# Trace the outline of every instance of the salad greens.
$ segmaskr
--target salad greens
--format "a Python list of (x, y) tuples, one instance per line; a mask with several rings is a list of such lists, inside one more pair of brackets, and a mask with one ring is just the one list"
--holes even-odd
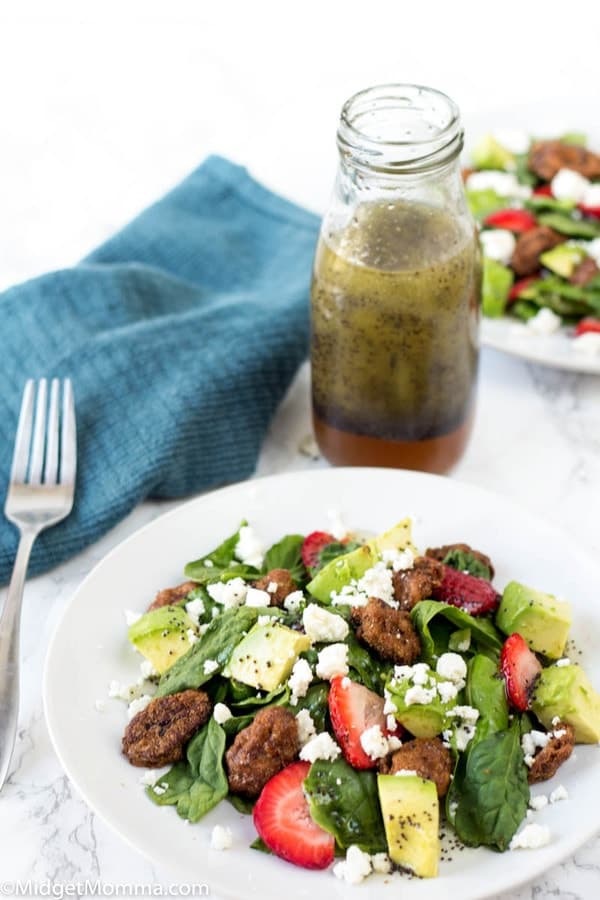
[(473, 616), (454, 606), (431, 600), (424, 600), (416, 605), (411, 614), (412, 621), (420, 636), (423, 660), (431, 664), (444, 652), (448, 650), (452, 632), (458, 629), (468, 629), (470, 633), (470, 646), (464, 653), (474, 653), (479, 648), (487, 650), (498, 656), (502, 646), (502, 637), (490, 619)]

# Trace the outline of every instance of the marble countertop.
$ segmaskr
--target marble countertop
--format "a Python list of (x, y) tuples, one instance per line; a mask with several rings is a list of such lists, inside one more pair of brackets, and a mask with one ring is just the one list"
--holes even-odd
[[(561, 58), (544, 72), (544, 83), (511, 64), (499, 83), (497, 67), (488, 66), (491, 36), (476, 42), (469, 30), (472, 11), (445, 4), (437, 9), (438, 27), (431, 33), (429, 3), (416, 9), (398, 8), (396, 27), (391, 27), (391, 6), (385, 4), (386, 29), (378, 28), (376, 42), (361, 28), (361, 6), (355, 0), (309, 7), (289, 25), (283, 4), (200, 4), (179, 0), (166, 4), (153, 0), (80, 4), (70, 0), (56, 0), (50, 10), (30, 12), (30, 3), (7, 0), (0, 14), (0, 76), (7, 89), (0, 100), (0, 194), (3, 199), (0, 226), (0, 288), (50, 269), (71, 264), (190, 170), (209, 152), (220, 152), (246, 164), (270, 185), (317, 210), (325, 205), (335, 163), (333, 135), (340, 103), (366, 84), (403, 79), (441, 86), (457, 99), (472, 130), (492, 121), (538, 123), (543, 100), (559, 126), (581, 127), (589, 110), (580, 86), (600, 81), (600, 62), (596, 49), (600, 10), (589, 6), (583, 30), (576, 16), (561, 21)], [(18, 738), (11, 776), (0, 797), (0, 894), (3, 882), (136, 884), (169, 885), (174, 879), (124, 844), (80, 799), (62, 770), (49, 741), (41, 704), (43, 662), (50, 635), (78, 583), (111, 547), (173, 504), (146, 502), (95, 545), (66, 564), (27, 584), (22, 631), (23, 684)], [(469, 449), (452, 477), (495, 490), (560, 525), (594, 554), (600, 553), (600, 378), (564, 373), (483, 350), (477, 420)], [(280, 408), (266, 439), (255, 474), (261, 475), (326, 465), (301, 453), (300, 446), (310, 432), (307, 369), (303, 368)], [(597, 837), (568, 860), (510, 896), (516, 900), (593, 900), (600, 896), (600, 841)], [(536, 6), (507, 0), (493, 27), (497, 49), (511, 46), (516, 20), (522, 33), (555, 40), (550, 24), (541, 21)], [(501, 95), (505, 113), (490, 113), (490, 98)], [(453, 35), (453, 57), (447, 54), (447, 34)]]

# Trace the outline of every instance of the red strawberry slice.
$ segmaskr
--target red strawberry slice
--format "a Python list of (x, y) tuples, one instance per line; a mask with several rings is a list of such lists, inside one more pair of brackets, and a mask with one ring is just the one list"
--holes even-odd
[(550, 184), (545, 184), (534, 188), (533, 193), (534, 195), (541, 196), (552, 197), (552, 190)]
[(454, 569), (449, 566), (445, 565), (443, 579), (440, 585), (432, 591), (433, 598), (460, 608), (474, 616), (484, 615), (495, 610), (500, 603), (500, 596), (487, 580)]
[(578, 209), (586, 216), (594, 218), (600, 219), (600, 207), (596, 206), (587, 206), (583, 204), (578, 204)]
[(328, 702), (331, 721), (335, 735), (347, 762), (356, 769), (368, 769), (376, 767), (378, 761), (372, 759), (363, 749), (360, 739), (363, 732), (374, 725), (379, 725), (383, 734), (390, 734), (386, 727), (386, 717), (383, 711), (385, 699), (374, 692), (344, 676), (335, 676), (331, 681)]
[(513, 633), (505, 642), (502, 648), (500, 660), (500, 669), (505, 680), (506, 694), (511, 705), (520, 711), (525, 711), (529, 708), (532, 691), (536, 681), (542, 670), (540, 662), (519, 633)]
[(518, 299), (523, 292), (534, 283), (539, 280), (539, 276), (533, 275), (515, 281), (509, 293), (508, 298), (509, 302), (513, 302)]
[(537, 225), (535, 217), (528, 210), (507, 208), (489, 214), (484, 220), (484, 225), (498, 228), (502, 228), (517, 233), (524, 233)]
[(574, 334), (577, 337), (587, 333), (600, 333), (600, 319), (592, 317), (583, 317), (575, 328)]
[(320, 531), (315, 531), (305, 537), (301, 550), (302, 559), (307, 569), (316, 568), (319, 564), (319, 556), (322, 549), (329, 544), (335, 542), (335, 538), (331, 534)]
[(335, 840), (333, 836), (316, 824), (310, 815), (309, 808), (303, 789), (303, 783), (310, 769), (310, 763), (299, 761), (289, 765), (270, 779), (264, 787), (253, 810), (253, 820), (260, 837), (273, 853), (285, 860), (308, 869), (324, 869), (334, 861)]

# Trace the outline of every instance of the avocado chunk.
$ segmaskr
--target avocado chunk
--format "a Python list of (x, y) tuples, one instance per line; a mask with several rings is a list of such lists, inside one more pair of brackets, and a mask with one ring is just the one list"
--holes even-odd
[(330, 602), (332, 592), (338, 592), (345, 586), (362, 577), (368, 569), (372, 568), (379, 559), (383, 550), (403, 550), (407, 548), (412, 548), (411, 539), (411, 519), (404, 519), (391, 529), (372, 539), (357, 549), (332, 560), (320, 570), (308, 585), (307, 590), (315, 599), (325, 604)]
[(545, 252), (540, 255), (540, 262), (548, 269), (556, 274), (565, 278), (570, 278), (578, 264), (583, 260), (585, 253), (581, 248), (565, 244), (561, 244)]
[[(390, 701), (396, 706), (395, 718), (412, 734), (416, 737), (429, 738), (440, 734), (448, 725), (448, 712), (460, 702), (457, 696), (444, 701), (437, 690), (438, 683), (448, 681), (432, 670), (428, 673), (430, 681), (420, 689), (414, 685), (411, 679), (392, 679), (387, 686), (390, 696)], [(417, 698), (422, 695), (424, 702), (415, 702), (415, 694)]]
[(411, 870), (416, 875), (424, 878), (437, 876), (440, 852), (439, 827), (439, 804), (435, 782), (413, 775), (377, 775), (378, 791), (386, 835), (389, 856), (393, 863)]
[(566, 601), (558, 599), (554, 596), (512, 581), (505, 587), (500, 605), (496, 615), (496, 626), (507, 635), (517, 632), (525, 639), (531, 649), (551, 659), (559, 659), (563, 654), (572, 621), (571, 605)]
[(479, 169), (504, 170), (514, 170), (516, 167), (516, 159), (513, 153), (507, 149), (495, 139), (492, 135), (488, 133), (482, 137), (472, 151), (471, 156), (472, 161), (475, 167)]
[(167, 605), (148, 612), (131, 625), (128, 631), (128, 639), (144, 657), (148, 659), (160, 675), (172, 666), (175, 661), (186, 653), (190, 648), (188, 633), (189, 629), (194, 630), (194, 624), (184, 609), (180, 606)]
[(278, 623), (263, 625), (255, 625), (235, 648), (223, 673), (226, 676), (253, 687), (270, 692), (287, 679), (299, 655), (311, 646), (310, 638), (306, 635)]
[(571, 664), (567, 666), (553, 666), (543, 669), (535, 686), (531, 704), (531, 709), (549, 731), (553, 727), (552, 720), (556, 717), (574, 727), (576, 743), (597, 743), (600, 739), (600, 697), (579, 665)]

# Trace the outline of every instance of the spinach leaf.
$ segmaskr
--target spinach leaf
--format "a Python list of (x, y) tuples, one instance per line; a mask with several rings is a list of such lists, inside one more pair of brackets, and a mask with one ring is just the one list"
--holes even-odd
[(251, 815), (256, 801), (245, 798), (235, 794), (229, 794), (227, 798), (229, 801), (239, 813), (246, 815)]
[(261, 574), (256, 568), (243, 564), (236, 559), (235, 552), (240, 536), (240, 529), (248, 524), (244, 519), (235, 533), (223, 541), (217, 548), (194, 561), (190, 562), (185, 566), (184, 573), (186, 577), (201, 584), (206, 584), (222, 580), (228, 580), (235, 577), (241, 577), (247, 580), (257, 579)]
[(328, 711), (328, 702), (329, 688), (326, 683), (318, 683), (311, 686), (304, 697), (298, 699), (297, 704), (293, 706), (289, 705), (289, 709), (295, 714), (304, 709), (308, 710), (315, 725), (317, 733), (322, 732), (325, 728), (325, 722)]
[(268, 854), (272, 854), (272, 852), (268, 846), (264, 842), (261, 837), (258, 837), (249, 845), (251, 849), (254, 849)]
[(540, 309), (532, 302), (525, 300), (518, 300), (511, 304), (510, 311), (511, 314), (525, 322), (534, 317)]
[(287, 702), (289, 695), (289, 689), (284, 685), (280, 685), (271, 692), (257, 696), (257, 692), (255, 688), (252, 689), (252, 694), (237, 701), (232, 699), (231, 703), (238, 708), (242, 708), (256, 706), (260, 707), (270, 705), (281, 705)]
[(466, 572), (471, 575), (489, 580), (491, 580), (491, 573), (489, 567), (479, 559), (472, 554), (458, 549), (452, 549), (444, 558), (443, 563), (458, 571)]
[(565, 214), (558, 212), (541, 213), (538, 217), (538, 221), (541, 225), (545, 225), (562, 234), (573, 237), (594, 238), (600, 235), (600, 225), (587, 220), (577, 220)]
[(371, 690), (381, 695), (385, 684), (389, 677), (392, 666), (377, 659), (368, 652), (359, 642), (351, 630), (344, 642), (348, 645), (347, 663), (350, 669), (354, 671), (362, 684)]
[[(211, 622), (202, 639), (191, 646), (189, 651), (175, 662), (161, 677), (156, 696), (162, 696), (182, 691), (188, 688), (198, 688), (212, 677), (226, 665), (234, 649), (255, 622), (258, 616), (257, 608), (243, 606), (235, 609), (226, 610)], [(204, 664), (210, 660), (218, 663), (218, 668), (208, 673), (204, 671)]]
[(323, 546), (318, 555), (318, 565), (311, 569), (311, 575), (313, 576), (327, 564), (337, 557), (350, 553), (362, 546), (359, 542), (351, 541), (344, 543), (335, 541)]
[(225, 721), (222, 725), (223, 729), (228, 736), (235, 736), (242, 730), (252, 723), (255, 713), (252, 713), (239, 716), (233, 716)]
[(535, 174), (530, 171), (528, 165), (528, 153), (521, 154), (515, 154), (515, 160), (516, 168), (515, 173), (520, 184), (534, 187), (538, 183), (538, 179)]
[(314, 821), (334, 836), (338, 845), (345, 849), (354, 843), (364, 851), (371, 853), (386, 851), (387, 845), (378, 795), (376, 773), (370, 770), (355, 771), (343, 758), (333, 762), (318, 760), (312, 765), (304, 784), (311, 815)]
[(186, 817), (193, 823), (198, 821), (228, 794), (228, 783), (223, 766), (226, 736), (220, 725), (211, 717), (208, 723), (190, 742), (187, 749), (187, 759), (194, 781), (189, 790), (189, 805)]
[(177, 763), (163, 776), (159, 779), (158, 784), (161, 792), (159, 794), (155, 793), (154, 786), (148, 786), (146, 789), (147, 796), (156, 804), (161, 806), (166, 805), (177, 805), (179, 813), (179, 802), (188, 797), (189, 790), (194, 780), (195, 779), (186, 760)]
[(240, 538), (240, 530), (248, 524), (246, 520), (242, 520), (239, 527), (236, 532), (226, 539), (215, 549), (208, 554), (202, 557), (202, 561), (207, 560), (211, 561), (215, 566), (222, 567), (228, 567), (235, 559), (235, 551)]
[(308, 574), (302, 559), (301, 550), (304, 540), (302, 535), (291, 534), (284, 537), (267, 551), (264, 558), (263, 569), (265, 573), (271, 570), (280, 568), (289, 570), (294, 581), (297, 585), (301, 585), (307, 580)]
[(456, 808), (454, 818), (454, 825), (460, 839), (469, 846), (486, 845), (501, 851), (505, 850), (526, 814), (529, 798), (527, 771), (521, 748), (519, 722), (515, 721), (508, 730), (493, 733), (481, 740), (468, 750), (464, 767), (464, 774), (459, 773), (460, 783), (455, 791)]
[(473, 652), (481, 648), (486, 648), (496, 653), (500, 652), (503, 641), (498, 631), (489, 619), (482, 617), (474, 617), (457, 607), (434, 600), (423, 600), (416, 605), (411, 612), (411, 619), (421, 638), (422, 650), (422, 658), (431, 665), (439, 654), (440, 647), (436, 645), (431, 629), (434, 619), (439, 616), (456, 628), (461, 629), (469, 628), (471, 632), (471, 647)]
[(509, 725), (509, 712), (504, 680), (499, 675), (497, 664), (484, 655), (478, 654), (470, 662), (468, 668), (466, 691), (466, 700), (468, 704), (478, 709), (480, 713), (472, 743), (482, 739), (493, 733), (506, 730)]
[(535, 212), (543, 210), (558, 212), (569, 212), (575, 208), (575, 201), (564, 199), (559, 200), (551, 196), (541, 195), (533, 195), (524, 202), (525, 207)]
[(471, 632), (469, 627), (451, 632), (448, 642), (448, 650), (456, 652), (466, 652), (470, 649), (471, 639)]

